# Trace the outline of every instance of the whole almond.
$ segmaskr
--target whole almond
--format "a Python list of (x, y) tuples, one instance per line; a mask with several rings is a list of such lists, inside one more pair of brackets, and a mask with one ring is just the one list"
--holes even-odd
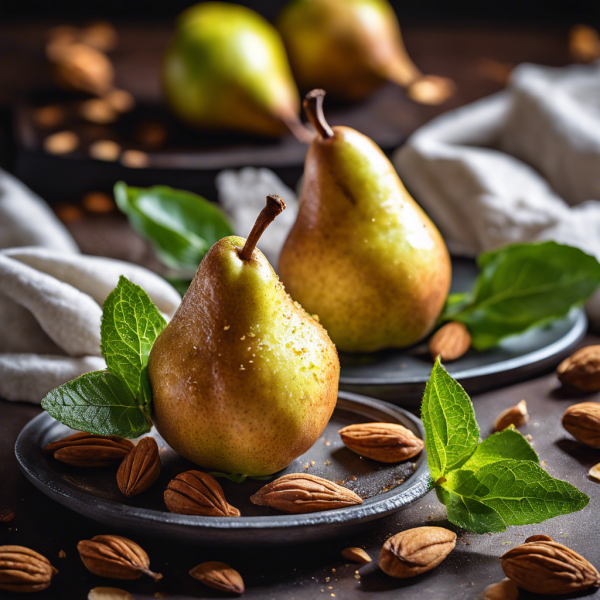
[(483, 600), (518, 600), (519, 594), (518, 587), (515, 582), (507, 578), (503, 580), (486, 587), (482, 594)]
[(520, 427), (526, 424), (529, 419), (526, 402), (525, 400), (521, 400), (517, 405), (507, 408), (498, 415), (494, 422), (494, 430), (497, 432), (502, 431), (512, 425), (515, 427)]
[(361, 456), (385, 463), (394, 463), (409, 459), (420, 453), (424, 447), (424, 442), (408, 429), (399, 424), (393, 423), (375, 423), (353, 424), (340, 429), (339, 433), (344, 444), (351, 450)]
[(88, 594), (88, 600), (134, 600), (133, 596), (128, 592), (119, 588), (107, 587), (97, 587), (90, 590)]
[(23, 546), (5, 545), (0, 547), (0, 589), (13, 592), (33, 592), (46, 589), (51, 583), (52, 577), (58, 572), (43, 555)]
[(431, 570), (440, 564), (455, 547), (456, 539), (456, 534), (444, 528), (438, 527), (418, 527), (398, 533), (386, 540), (379, 557), (379, 567), (387, 574), (396, 578), (409, 578)]
[(122, 461), (134, 446), (131, 441), (115, 435), (105, 436), (79, 432), (46, 445), (43, 451), (48, 454), (52, 454), (55, 459), (74, 466), (98, 467), (111, 465)]
[(582, 348), (566, 359), (561, 362), (557, 369), (557, 374), (559, 379), (563, 384), (584, 392), (593, 392), (600, 391), (600, 345), (595, 345)]
[(117, 483), (120, 490), (127, 498), (138, 494), (149, 488), (156, 480), (160, 476), (161, 464), (158, 446), (155, 439), (151, 437), (146, 437), (141, 439), (135, 447), (129, 453), (118, 469), (117, 476)]
[(356, 547), (350, 547), (345, 549), (341, 551), (342, 556), (347, 560), (356, 563), (360, 563), (365, 564), (373, 561), (366, 551), (360, 548)]
[(208, 516), (233, 517), (240, 516), (240, 511), (236, 508), (227, 503), (222, 488), (215, 478), (208, 474), (198, 471), (192, 470), (177, 475), (168, 485), (167, 489), (164, 493), (164, 500), (170, 512), (181, 514)]
[(145, 551), (136, 543), (126, 538), (112, 535), (100, 535), (88, 540), (80, 541), (77, 546), (81, 559), (88, 570), (97, 575), (108, 578), (125, 580), (138, 579), (143, 574), (147, 574), (156, 581), (162, 578), (161, 574), (154, 573), (149, 568), (149, 558)]
[(519, 545), (505, 553), (501, 558), (501, 565), (504, 573), (522, 589), (539, 594), (558, 595), (578, 592), (592, 588), (600, 588), (600, 574), (589, 562), (572, 550), (558, 543), (544, 539), (535, 540)]
[(578, 441), (588, 446), (595, 448), (600, 448), (600, 403), (590, 402), (584, 402), (568, 407), (563, 415), (562, 420), (563, 427)]
[(355, 505), (362, 504), (362, 499), (352, 491), (322, 478), (304, 473), (295, 473), (283, 476), (268, 484), (262, 488), (254, 495), (250, 499), (254, 504), (268, 506), (284, 512), (296, 514), (307, 513), (335, 509)]
[(228, 565), (220, 562), (211, 561), (200, 564), (189, 571), (190, 575), (208, 586), (221, 591), (239, 594), (243, 594), (245, 590), (244, 583), (239, 573)]
[(450, 322), (440, 328), (431, 338), (429, 344), (429, 351), (434, 361), (440, 356), (442, 360), (446, 362), (455, 360), (463, 356), (468, 350), (471, 344), (471, 337), (468, 330), (464, 324), (459, 322)]
[(589, 476), (598, 481), (600, 481), (600, 463), (597, 464), (590, 468), (589, 473), (588, 471)]

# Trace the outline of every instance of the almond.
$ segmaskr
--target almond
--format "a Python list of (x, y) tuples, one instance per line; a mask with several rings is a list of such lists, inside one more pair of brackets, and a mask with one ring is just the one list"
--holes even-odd
[(250, 499), (254, 504), (268, 506), (287, 513), (300, 514), (328, 510), (362, 504), (362, 499), (352, 491), (322, 478), (304, 473), (295, 473), (283, 476), (268, 484), (262, 488), (254, 495)]
[(244, 582), (239, 573), (228, 565), (224, 563), (212, 561), (203, 563), (198, 565), (188, 572), (191, 576), (208, 586), (221, 591), (232, 593), (243, 594), (245, 590)]
[(47, 445), (44, 449), (45, 453), (52, 454), (55, 459), (74, 466), (82, 466), (87, 467), (98, 466), (98, 467), (111, 465), (122, 461), (135, 446), (131, 441), (117, 436), (104, 436), (79, 432)]
[(528, 423), (529, 417), (525, 400), (521, 400), (517, 405), (507, 408), (498, 415), (494, 422), (494, 430), (497, 432), (501, 431), (512, 425), (515, 427), (520, 427)]
[(345, 549), (341, 551), (342, 556), (347, 560), (356, 563), (360, 563), (365, 564), (373, 561), (366, 551), (360, 548), (356, 547), (350, 547)]
[(151, 437), (145, 437), (140, 440), (137, 445), (129, 453), (118, 469), (117, 476), (117, 483), (119, 488), (124, 495), (128, 497), (139, 494), (149, 488), (156, 480), (160, 476), (161, 464), (158, 446), (155, 439)]
[(571, 406), (567, 408), (562, 418), (563, 427), (577, 440), (582, 443), (593, 448), (600, 448), (600, 404), (592, 402), (583, 402)]
[(338, 431), (344, 444), (352, 451), (362, 456), (384, 463), (394, 463), (409, 459), (420, 453), (424, 447), (424, 442), (413, 434), (410, 430), (399, 424), (393, 423), (373, 423), (354, 424), (345, 427)]
[(0, 590), (16, 592), (33, 592), (46, 589), (51, 583), (52, 577), (58, 572), (45, 557), (26, 547), (10, 545), (0, 546)]
[(505, 578), (504, 580), (490, 585), (486, 587), (482, 594), (483, 600), (518, 600), (519, 594), (518, 586), (512, 580)]
[(557, 369), (557, 375), (562, 384), (569, 386), (583, 392), (593, 392), (600, 391), (600, 345), (595, 345), (582, 348), (560, 363)]
[(439, 355), (444, 362), (453, 361), (463, 356), (468, 350), (471, 344), (471, 337), (468, 330), (465, 325), (459, 322), (450, 322), (440, 328), (431, 338), (429, 344), (429, 351), (434, 361), (435, 361)]

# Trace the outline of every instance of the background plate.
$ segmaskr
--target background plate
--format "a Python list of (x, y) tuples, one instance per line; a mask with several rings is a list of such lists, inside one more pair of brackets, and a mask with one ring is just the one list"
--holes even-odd
[[(486, 390), (511, 384), (531, 377), (557, 365), (560, 360), (570, 354), (583, 337), (587, 329), (587, 319), (582, 309), (575, 309), (564, 319), (542, 329), (533, 330), (506, 340), (500, 347), (480, 352), (472, 350), (458, 360), (445, 365), (451, 375), (458, 380), (470, 394), (478, 393)], [(340, 354), (341, 366), (340, 389), (372, 396), (407, 407), (418, 407), (433, 364), (425, 342), (412, 348), (359, 355)], [(479, 271), (473, 260), (454, 258), (452, 262), (453, 269), (452, 292), (470, 291)]]
[(124, 498), (116, 486), (116, 468), (83, 469), (64, 464), (44, 454), (41, 450), (46, 444), (70, 434), (72, 430), (61, 424), (44, 412), (29, 422), (23, 429), (16, 442), (15, 453), (20, 466), (27, 478), (46, 495), (77, 512), (103, 523), (135, 532), (189, 543), (273, 545), (315, 541), (367, 527), (368, 522), (392, 513), (425, 495), (429, 488), (429, 474), (424, 451), (417, 457), (403, 463), (387, 465), (359, 457), (344, 446), (337, 431), (347, 424), (374, 421), (401, 423), (422, 439), (424, 431), (420, 420), (402, 409), (376, 400), (342, 392), (339, 396), (335, 411), (324, 433), (312, 448), (279, 474), (307, 472), (345, 485), (363, 498), (364, 504), (341, 509), (301, 515), (285, 515), (269, 508), (253, 505), (248, 498), (268, 482), (248, 480), (240, 485), (220, 478), (228, 502), (239, 509), (243, 516), (238, 518), (200, 517), (167, 513), (162, 496), (170, 480), (179, 473), (197, 467), (179, 456), (153, 431), (161, 450), (162, 471), (159, 479), (148, 491), (130, 499)]

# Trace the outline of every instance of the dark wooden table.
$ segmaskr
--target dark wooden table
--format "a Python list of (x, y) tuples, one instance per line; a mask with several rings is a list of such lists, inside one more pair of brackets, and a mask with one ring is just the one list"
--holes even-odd
[[(411, 527), (434, 524), (452, 528), (445, 519), (445, 510), (432, 493), (394, 516), (374, 523), (369, 533), (347, 539), (337, 539), (315, 545), (268, 550), (227, 548), (191, 547), (130, 535), (148, 551), (153, 569), (165, 575), (157, 584), (146, 578), (132, 582), (107, 581), (88, 573), (81, 563), (76, 550), (77, 541), (103, 533), (119, 533), (69, 511), (42, 494), (22, 477), (13, 453), (14, 442), (21, 428), (42, 409), (34, 405), (0, 401), (0, 510), (8, 508), (17, 514), (10, 523), (0, 523), (0, 544), (17, 544), (34, 548), (49, 558), (59, 571), (50, 588), (35, 597), (83, 600), (92, 587), (110, 585), (130, 590), (138, 600), (166, 597), (176, 599), (222, 597), (219, 593), (206, 588), (186, 574), (191, 567), (208, 559), (228, 562), (242, 574), (247, 587), (246, 598), (267, 599), (361, 598), (394, 599), (400, 596), (441, 600), (475, 599), (486, 586), (503, 578), (498, 556), (534, 533), (544, 533), (576, 550), (600, 568), (599, 523), (600, 487), (587, 476), (588, 469), (600, 460), (600, 453), (577, 444), (560, 426), (560, 417), (567, 406), (582, 399), (562, 392), (552, 372), (538, 379), (477, 396), (474, 402), (483, 436), (488, 435), (495, 416), (503, 409), (525, 398), (532, 418), (522, 433), (532, 435), (533, 443), (550, 474), (569, 481), (591, 497), (590, 505), (580, 513), (559, 517), (539, 525), (508, 529), (504, 534), (478, 535), (459, 532), (457, 547), (434, 572), (404, 582), (387, 577), (377, 567), (377, 555), (387, 536)], [(407, 104), (401, 115), (407, 134), (442, 111), (501, 89), (509, 67), (526, 60), (561, 66), (569, 61), (563, 25), (532, 30), (448, 25), (440, 28), (404, 26), (406, 39), (415, 59), (424, 69), (455, 78), (460, 93), (448, 106), (433, 108)], [(39, 62), (42, 27), (27, 24), (0, 26), (0, 105), (6, 106), (46, 75)], [(84, 212), (71, 213), (68, 226), (85, 253), (104, 255), (160, 268), (146, 244), (130, 231), (125, 220), (115, 214), (97, 215)], [(349, 545), (364, 547), (375, 561), (360, 568), (343, 560), (339, 552)], [(132, 52), (142, 52), (144, 38), (150, 48), (156, 48), (164, 37), (164, 30), (141, 32), (133, 28)], [(140, 93), (152, 94), (153, 79), (141, 71), (137, 83)], [(3, 164), (10, 166), (15, 153), (4, 130)], [(584, 343), (600, 343), (600, 338), (589, 336)], [(67, 556), (58, 558), (62, 549)]]

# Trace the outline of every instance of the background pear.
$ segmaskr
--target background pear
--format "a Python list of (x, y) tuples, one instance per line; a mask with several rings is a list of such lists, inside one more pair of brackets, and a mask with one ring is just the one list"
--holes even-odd
[(248, 239), (232, 236), (221, 239), (206, 254), (176, 314), (156, 340), (149, 357), (149, 374), (153, 390), (154, 422), (160, 434), (175, 451), (204, 468), (250, 475), (267, 475), (281, 470), (312, 446), (324, 429), (336, 404), (340, 366), (336, 349), (322, 326), (289, 297), (263, 254), (254, 247), (265, 228), (285, 206), (278, 196), (270, 196)]
[(441, 77), (423, 75), (409, 57), (403, 43), (397, 18), (391, 5), (385, 0), (291, 0), (282, 11), (277, 24), (287, 49), (294, 74), (300, 87), (305, 90), (324, 86), (330, 94), (345, 100), (360, 100), (372, 93), (386, 81), (390, 80), (407, 89), (412, 98), (421, 102), (435, 104), (443, 102), (453, 93), (454, 85), (452, 81)]
[(404, 347), (414, 344), (430, 332), (445, 303), (451, 280), (451, 265), (448, 251), (439, 232), (406, 190), (389, 160), (369, 138), (348, 127), (329, 127), (322, 113), (323, 90), (315, 90), (307, 95), (305, 110), (318, 133), (307, 154), (298, 216), (280, 255), (279, 273), (287, 291), (309, 311), (317, 313), (338, 349), (350, 352), (368, 352), (390, 347)]
[(278, 136), (285, 134), (289, 128), (302, 139), (307, 140), (308, 132), (301, 126), (299, 118), (300, 100), (291, 72), (283, 43), (276, 29), (257, 13), (250, 9), (239, 5), (217, 2), (206, 2), (189, 8), (179, 16), (176, 33), (166, 52), (163, 63), (163, 85), (167, 100), (174, 112), (183, 120), (195, 126), (212, 129), (230, 129), (259, 135)]

